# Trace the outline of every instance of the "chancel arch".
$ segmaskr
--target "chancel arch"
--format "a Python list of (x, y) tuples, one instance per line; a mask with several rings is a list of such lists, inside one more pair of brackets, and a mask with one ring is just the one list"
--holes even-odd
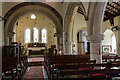
[[(7, 44), (7, 37), (9, 36), (7, 36), (9, 32), (13, 32), (14, 25), (19, 18), (24, 15), (28, 13), (34, 13), (32, 12), (37, 13), (41, 13), (49, 17), (53, 22), (55, 26), (54, 26), (56, 30), (56, 33), (60, 35), (62, 38), (63, 30), (63, 26), (62, 28), (63, 23), (62, 22), (62, 18), (60, 14), (53, 8), (50, 6), (43, 3), (38, 3), (34, 2), (30, 3), (31, 2), (27, 2), (25, 3), (21, 3), (17, 5), (10, 10), (9, 10), (5, 16), (5, 22), (4, 20), (5, 24), (5, 38), (4, 36), (5, 40), (5, 44)], [(59, 31), (60, 30), (62, 31)]]
[[(16, 30), (16, 31), (14, 30), (16, 34), (16, 39), (18, 43), (18, 41), (21, 42), (22, 45), (27, 45), (27, 43), (45, 43), (47, 48), (50, 48), (52, 44), (53, 45), (56, 45), (56, 41), (57, 39), (58, 38), (54, 37), (54, 35), (56, 32), (56, 30), (54, 26), (55, 26), (53, 22), (52, 22), (50, 18), (43, 14), (42, 13), (34, 13), (35, 15), (36, 17), (37, 18), (33, 20), (32, 18), (31, 20), (31, 16), (33, 13), (27, 13), (29, 14), (27, 14), (23, 16), (19, 19), (18, 19), (16, 23), (18, 24), (16, 26), (15, 24)], [(27, 41), (26, 43), (26, 38), (27, 39), (30, 39), (28, 40)], [(14, 38), (13, 42), (15, 40)]]
[[(5, 16), (5, 41), (7, 37), (7, 35), (9, 32), (13, 32), (14, 25), (17, 20), (18, 19), (25, 14), (34, 12), (41, 13), (45, 14), (47, 16), (52, 20), (55, 25), (56, 29), (56, 32), (61, 35), (62, 35), (62, 31), (58, 31), (60, 30), (64, 30), (62, 28), (62, 19), (60, 15), (56, 10), (49, 6), (43, 3), (37, 3), (31, 2), (33, 3), (25, 2), (27, 3), (22, 3), (17, 5), (10, 10), (9, 10)], [(6, 41), (5, 42), (6, 44)]]

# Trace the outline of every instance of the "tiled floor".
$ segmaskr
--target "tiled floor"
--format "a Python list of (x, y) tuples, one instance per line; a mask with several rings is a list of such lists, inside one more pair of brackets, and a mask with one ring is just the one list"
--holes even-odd
[[(47, 80), (47, 77), (43, 66), (31, 66), (30, 68), (29, 66), (23, 78), (25, 80), (32, 80), (30, 79), (35, 80)], [(42, 61), (45, 60), (41, 57), (35, 57), (31, 58), (28, 58), (28, 62)]]

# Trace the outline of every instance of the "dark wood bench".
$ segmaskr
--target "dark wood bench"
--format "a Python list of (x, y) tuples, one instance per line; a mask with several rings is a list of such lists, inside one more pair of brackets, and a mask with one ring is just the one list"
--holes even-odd
[[(2, 72), (5, 79), (6, 74), (7, 75), (13, 76), (11, 77), (14, 79), (16, 78), (19, 79), (18, 64), (18, 58), (16, 57), (6, 57), (8, 58), (3, 58), (2, 61)], [(6, 73), (6, 72), (10, 72), (11, 73)], [(15, 72), (14, 70), (15, 68)], [(15, 76), (15, 74), (16, 74), (16, 75)]]
[(103, 56), (102, 60), (103, 58), (103, 62), (113, 61), (112, 62), (120, 61), (120, 57), (116, 56)]
[[(72, 78), (83, 80), (83, 77), (81, 76), (86, 76), (85, 79), (89, 80), (93, 79), (97, 80), (98, 78), (107, 79), (108, 77), (108, 80), (110, 80), (112, 76), (113, 77), (120, 77), (119, 72), (120, 74), (120, 69), (112, 69), (112, 67), (120, 67), (120, 63), (106, 63), (108, 64), (105, 63), (101, 64), (87, 64), (73, 65), (58, 65), (54, 66), (53, 70), (54, 68), (54, 70), (57, 69), (58, 71), (57, 70), (56, 75), (57, 79), (59, 79), (61, 75), (63, 79), (67, 79)], [(105, 67), (103, 68), (101, 70), (101, 67)], [(96, 77), (97, 79), (95, 79)], [(95, 75), (97, 76), (94, 76)]]
[[(90, 66), (93, 68), (94, 67), (105, 67), (104, 71), (103, 69), (102, 71), (101, 69), (96, 72), (96, 70), (94, 71), (95, 70), (91, 71), (93, 70), (90, 71), (92, 75), (93, 74), (98, 72), (102, 72), (103, 74), (107, 74), (108, 77), (108, 74), (104, 72), (108, 71), (107, 72), (109, 73), (110, 72), (114, 74), (115, 73), (120, 72), (115, 69), (109, 69), (112, 67), (118, 67), (120, 66), (119, 61), (116, 61), (120, 58), (116, 57), (110, 57), (112, 56), (108, 57), (103, 57), (103, 61), (105, 59), (111, 59), (109, 60), (113, 59), (114, 60), (109, 62), (113, 64), (108, 64), (107, 62), (109, 61), (105, 61), (105, 63), (101, 64), (95, 64), (94, 60), (93, 63), (94, 64), (87, 64), (93, 61), (88, 60), (90, 61), (88, 63), (87, 61), (89, 58), (89, 56), (85, 56), (81, 55), (83, 56), (73, 55), (66, 55), (54, 56), (48, 55), (44, 57), (44, 66), (46, 70), (49, 77), (50, 78), (52, 79), (56, 69), (57, 71), (58, 69), (58, 72), (62, 71), (63, 69), (63, 71), (67, 69), (68, 71), (68, 69), (70, 70), (74, 70), (72, 69), (77, 70), (79, 68), (85, 67), (85, 65), (87, 69), (89, 65)], [(101, 78), (106, 78), (105, 76)], [(83, 64), (78, 64), (78, 63), (82, 63)], [(69, 72), (67, 73), (72, 73), (73, 72)], [(57, 76), (59, 73), (56, 73)], [(95, 77), (91, 77), (89, 78), (93, 78)], [(117, 76), (119, 75), (114, 75)], [(80, 73), (82, 73), (81, 71)], [(73, 74), (69, 74), (71, 75)], [(77, 75), (76, 73), (75, 75)]]
[(90, 64), (90, 63), (94, 64), (97, 62), (95, 60), (91, 60), (90, 62), (90, 60), (86, 60), (86, 57), (84, 58), (80, 56), (74, 55), (75, 56), (71, 55), (63, 55), (61, 56), (45, 56), (44, 61), (44, 67), (46, 71), (49, 78), (51, 77), (53, 69), (52, 71), (52, 68), (53, 66), (58, 65), (66, 65), (67, 64), (72, 65), (75, 64), (73, 65), (82, 64)]

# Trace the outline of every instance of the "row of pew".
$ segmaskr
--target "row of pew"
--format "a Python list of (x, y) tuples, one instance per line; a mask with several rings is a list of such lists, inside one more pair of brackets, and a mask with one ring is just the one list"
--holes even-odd
[(52, 80), (57, 79), (55, 80), (64, 79), (68, 79), (66, 80), (70, 79), (85, 80), (110, 80), (114, 77), (119, 77), (120, 75), (119, 76), (120, 70), (119, 68), (120, 64), (120, 60), (119, 62), (120, 57), (112, 56), (103, 56), (103, 63), (98, 64), (97, 62), (96, 64), (96, 60), (90, 60), (90, 56), (88, 55), (55, 55), (57, 56), (49, 55), (45, 55), (44, 58), (44, 67), (48, 76), (48, 78)]
[(6, 57), (2, 59), (2, 79), (4, 80), (8, 79), (17, 80), (15, 79), (20, 80), (21, 79), (27, 68), (28, 67), (27, 62), (27, 57), (25, 56), (21, 56), (19, 60), (18, 61), (18, 57)]
[(21, 80), (23, 75), (24, 75), (25, 72), (28, 66), (27, 56), (23, 55), (23, 53), (22, 49), (23, 49), (21, 45), (18, 45), (18, 42), (17, 44), (16, 42), (17, 45), (4, 46), (3, 45), (2, 54), (2, 60), (0, 62), (1, 62), (2, 72), (2, 80)]

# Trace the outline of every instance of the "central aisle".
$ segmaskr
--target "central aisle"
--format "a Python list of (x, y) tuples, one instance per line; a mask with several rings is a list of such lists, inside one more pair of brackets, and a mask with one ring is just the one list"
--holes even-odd
[[(25, 79), (23, 80), (44, 80), (45, 79), (45, 75), (44, 68), (43, 66), (31, 66), (30, 68), (29, 66), (24, 76)], [(30, 57), (32, 58), (28, 58), (28, 62), (35, 62), (44, 61), (44, 58), (42, 57)]]

